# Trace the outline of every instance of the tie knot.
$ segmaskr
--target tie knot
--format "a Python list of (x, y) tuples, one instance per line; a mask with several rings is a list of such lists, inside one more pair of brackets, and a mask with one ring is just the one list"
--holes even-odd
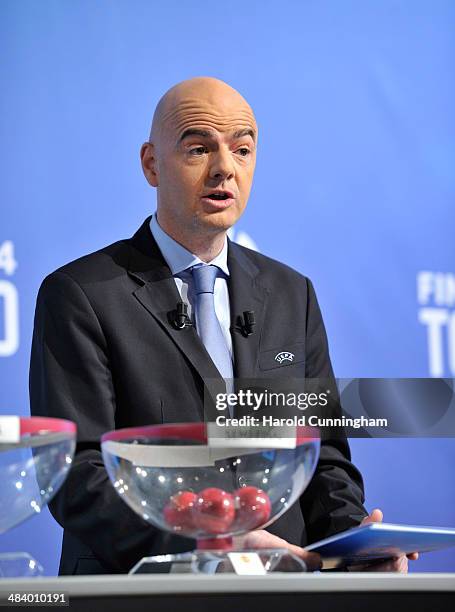
[(216, 266), (212, 265), (203, 265), (199, 266), (192, 267), (192, 275), (193, 275), (195, 294), (207, 293), (214, 293), (214, 286), (217, 275), (218, 270)]

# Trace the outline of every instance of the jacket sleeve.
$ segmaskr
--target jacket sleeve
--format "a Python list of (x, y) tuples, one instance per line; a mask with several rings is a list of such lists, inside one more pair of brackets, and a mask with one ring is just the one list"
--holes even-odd
[[(347, 438), (337, 430), (336, 433), (324, 429), (321, 433), (321, 446), (319, 462), (312, 480), (301, 497), (301, 505), (306, 525), (308, 544), (358, 525), (362, 518), (368, 514), (364, 506), (364, 492), (362, 476), (358, 470), (351, 462), (351, 457)], [(327, 338), (320, 310), (311, 281), (307, 280), (308, 286), (308, 299), (306, 329), (306, 379), (313, 379), (315, 386), (322, 380), (336, 391), (336, 387), (329, 355)], [(339, 402), (335, 399), (330, 408), (330, 416), (340, 416)]]
[(157, 531), (125, 504), (115, 491), (104, 467), (99, 441), (102, 433), (115, 428), (115, 392), (109, 364), (108, 348), (100, 323), (84, 291), (70, 276), (63, 272), (55, 272), (43, 281), (38, 295), (35, 315), (31, 357), (29, 386), (32, 415), (66, 418), (76, 422), (78, 429), (76, 456), (66, 481), (50, 504), (51, 512), (60, 525), (75, 535), (94, 552), (107, 571), (115, 572), (126, 571), (142, 556), (149, 552)]

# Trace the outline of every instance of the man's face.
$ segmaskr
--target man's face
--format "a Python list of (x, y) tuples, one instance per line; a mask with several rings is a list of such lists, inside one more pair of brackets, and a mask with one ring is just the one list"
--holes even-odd
[[(176, 232), (191, 231), (203, 235), (227, 230), (236, 222), (245, 209), (251, 188), (256, 159), (257, 128), (253, 113), (248, 105), (238, 94), (223, 96), (218, 93), (199, 98), (192, 96), (182, 99), (175, 107), (164, 113), (158, 134), (151, 148), (143, 152), (144, 171), (150, 183), (158, 187), (158, 219)], [(153, 175), (147, 174), (144, 154), (151, 156)]]

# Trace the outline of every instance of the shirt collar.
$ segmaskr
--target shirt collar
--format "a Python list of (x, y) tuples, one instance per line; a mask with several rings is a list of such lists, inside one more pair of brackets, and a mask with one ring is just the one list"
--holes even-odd
[(212, 260), (208, 264), (182, 246), (177, 242), (162, 229), (157, 220), (156, 213), (151, 217), (150, 226), (150, 230), (161, 252), (173, 275), (175, 276), (189, 268), (199, 264), (208, 265), (214, 265), (221, 269), (225, 275), (229, 276), (229, 270), (227, 264), (227, 254), (228, 246), (226, 236), (223, 247), (220, 253)]

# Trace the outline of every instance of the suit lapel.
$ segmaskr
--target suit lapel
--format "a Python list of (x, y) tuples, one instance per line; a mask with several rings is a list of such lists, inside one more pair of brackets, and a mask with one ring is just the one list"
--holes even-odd
[(164, 331), (188, 359), (203, 379), (216, 379), (221, 380), (221, 376), (200, 339), (194, 327), (189, 327), (182, 330), (175, 329), (168, 320), (168, 312), (175, 310), (177, 304), (181, 299), (173, 277), (149, 229), (150, 216), (130, 241), (131, 247), (130, 258), (128, 268), (129, 274), (143, 284), (134, 292), (134, 296), (158, 322)]
[[(130, 256), (128, 264), (128, 273), (143, 285), (134, 292), (134, 296), (142, 305), (158, 322), (163, 330), (192, 364), (201, 377), (212, 396), (224, 388), (223, 380), (193, 326), (180, 330), (174, 329), (168, 319), (168, 313), (176, 308), (176, 304), (181, 299), (171, 272), (150, 231), (149, 225), (151, 217), (148, 217), (130, 241)], [(259, 270), (240, 247), (229, 240), (228, 245), (228, 265), (230, 274), (228, 282), (230, 301), (231, 329), (234, 357), (234, 377), (239, 378), (251, 378), (256, 376), (260, 339), (269, 291), (259, 283)], [(254, 311), (256, 323), (253, 334), (247, 337), (242, 334), (239, 318), (246, 311)]]
[[(259, 270), (240, 247), (229, 240), (228, 257), (228, 265), (230, 274), (229, 281), (229, 287), (231, 322), (231, 333), (233, 342), (234, 358), (234, 373), (236, 378), (252, 378), (256, 376), (259, 350), (259, 342), (262, 330), (267, 300), (269, 291), (259, 283)], [(244, 311), (254, 311), (255, 320), (254, 333), (246, 337), (241, 330), (241, 320)]]

